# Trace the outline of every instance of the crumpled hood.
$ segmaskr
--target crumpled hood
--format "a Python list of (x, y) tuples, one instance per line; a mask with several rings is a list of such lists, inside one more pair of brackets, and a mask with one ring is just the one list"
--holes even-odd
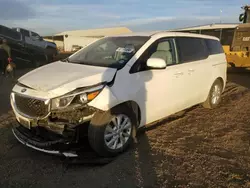
[(18, 81), (22, 84), (34, 89), (40, 91), (48, 92), (54, 90), (63, 90), (66, 92), (72, 91), (74, 89), (81, 87), (91, 86), (103, 82), (110, 82), (113, 78), (117, 70), (112, 68), (100, 67), (91, 66), (87, 65), (82, 65), (58, 61), (53, 63), (43, 66), (32, 71), (19, 78)]

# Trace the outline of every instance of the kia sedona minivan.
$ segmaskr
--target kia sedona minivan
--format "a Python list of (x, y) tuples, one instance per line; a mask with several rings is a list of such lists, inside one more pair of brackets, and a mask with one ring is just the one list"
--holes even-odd
[(218, 38), (203, 35), (174, 32), (158, 32), (156, 33), (134, 33), (127, 35), (123, 35), (107, 37), (98, 40), (85, 47), (64, 60), (55, 62), (36, 69), (21, 77), (11, 93), (11, 104), (17, 120), (17, 126), (13, 127), (13, 135), (23, 144), (37, 150), (53, 154), (75, 157), (78, 155), (76, 147), (82, 137), (88, 137), (87, 141), (95, 152), (101, 156), (116, 156), (127, 148), (135, 136), (138, 129), (153, 122), (198, 104), (202, 104), (206, 108), (216, 108), (220, 102), (226, 83), (226, 73), (227, 65), (225, 55)]

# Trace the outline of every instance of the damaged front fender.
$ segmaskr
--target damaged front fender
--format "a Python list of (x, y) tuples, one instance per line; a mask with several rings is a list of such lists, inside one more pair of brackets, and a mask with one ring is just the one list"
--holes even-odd
[(68, 108), (64, 110), (52, 111), (48, 117), (46, 119), (38, 121), (38, 125), (43, 127), (58, 134), (64, 135), (71, 134), (69, 135), (74, 134), (75, 130), (76, 127), (88, 121), (90, 121), (93, 116), (97, 110), (95, 108), (87, 106), (82, 106), (84, 107), (72, 108)]

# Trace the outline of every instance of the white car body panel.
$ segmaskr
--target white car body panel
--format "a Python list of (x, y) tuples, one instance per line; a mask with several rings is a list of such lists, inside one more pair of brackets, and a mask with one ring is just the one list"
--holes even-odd
[(117, 98), (113, 92), (114, 91), (110, 88), (106, 86), (98, 96), (93, 100), (88, 103), (89, 106), (92, 106), (98, 109), (105, 111), (107, 111), (113, 107), (125, 101), (120, 98)]
[[(161, 32), (152, 36), (137, 52), (123, 68), (117, 71), (116, 69), (74, 64), (70, 63), (56, 62), (42, 67), (30, 72), (19, 79), (19, 82), (34, 89), (28, 89), (25, 95), (47, 99), (61, 96), (77, 88), (95, 85), (104, 82), (109, 82), (116, 76), (112, 86), (106, 86), (98, 96), (87, 105), (106, 111), (117, 105), (127, 101), (133, 101), (137, 103), (141, 112), (141, 121), (139, 126), (143, 126), (146, 124), (151, 123), (162, 118), (187, 108), (205, 101), (208, 95), (210, 89), (214, 81), (218, 78), (222, 78), (225, 88), (226, 78), (226, 59), (224, 54), (211, 55), (205, 60), (198, 61), (171, 66), (164, 69), (147, 71), (130, 74), (129, 71), (135, 62), (141, 55), (154, 41), (163, 37), (186, 36), (196, 36), (202, 38), (218, 39), (214, 37), (184, 33), (175, 33)], [(13, 89), (14, 92), (21, 93), (22, 86), (15, 86)], [(147, 36), (145, 33), (139, 36)]]
[(18, 81), (23, 84), (37, 91), (41, 91), (41, 95), (43, 95), (47, 92), (50, 97), (55, 97), (63, 95), (73, 90), (78, 88), (90, 86), (104, 82), (110, 82), (113, 78), (116, 72), (116, 69), (83, 65), (67, 63), (58, 61), (54, 63), (43, 66), (28, 73), (21, 77)]

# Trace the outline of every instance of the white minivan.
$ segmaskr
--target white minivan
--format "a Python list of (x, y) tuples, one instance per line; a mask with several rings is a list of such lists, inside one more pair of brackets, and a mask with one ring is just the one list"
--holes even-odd
[(158, 32), (156, 33), (136, 33), (102, 38), (75, 53), (66, 59), (49, 64), (36, 69), (21, 77), (11, 93), (11, 104), (17, 120), (17, 126), (13, 127), (13, 133), (20, 142), (31, 148), (44, 152), (72, 157), (76, 157), (81, 137), (88, 137), (88, 142), (95, 152), (101, 156), (114, 156), (124, 151), (130, 144), (139, 128), (170, 115), (199, 104), (207, 108), (215, 108), (219, 103), (226, 84), (226, 72), (227, 66), (225, 54), (218, 38), (203, 35), (174, 32)]

